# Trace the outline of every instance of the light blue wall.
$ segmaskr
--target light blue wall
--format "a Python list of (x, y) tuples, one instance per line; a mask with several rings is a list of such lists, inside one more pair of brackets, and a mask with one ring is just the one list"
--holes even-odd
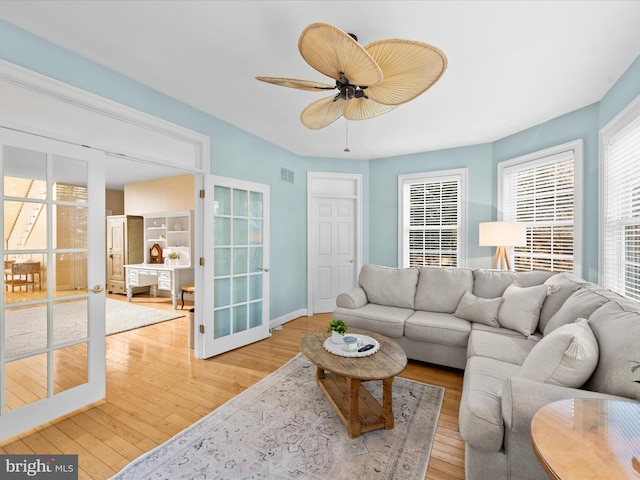
[(530, 153), (579, 139), (583, 139), (583, 203), (582, 254), (581, 273), (583, 277), (591, 281), (597, 281), (598, 198), (596, 193), (598, 189), (598, 104), (593, 104), (505, 138), (494, 142), (494, 171), (498, 163)]
[[(211, 173), (266, 184), (271, 188), (271, 279), (270, 315), (272, 319), (305, 308), (307, 304), (306, 209), (306, 171), (322, 171), (363, 174), (363, 228), (368, 232), (368, 162), (352, 160), (304, 158), (275, 146), (228, 124), (218, 119), (32, 35), (0, 19), (0, 58), (80, 88), (207, 135), (211, 138)], [(293, 171), (296, 179), (293, 184), (280, 180), (281, 166)], [(364, 263), (368, 262), (368, 237), (363, 239)]]
[(467, 169), (467, 180), (468, 184), (467, 199), (467, 266), (474, 268), (485, 266), (485, 255), (490, 266), (491, 249), (478, 247), (478, 219), (490, 219), (493, 211), (496, 176), (492, 172), (492, 145), (486, 144), (372, 160), (370, 170), (371, 193), (370, 210), (376, 214), (371, 216), (369, 233), (370, 245), (370, 257), (371, 263), (389, 266), (398, 266), (398, 175), (463, 168)]
[[(599, 103), (575, 111), (492, 143), (374, 160), (368, 162), (300, 157), (238, 129), (218, 119), (67, 51), (0, 20), (0, 58), (210, 136), (212, 173), (268, 184), (271, 188), (272, 220), (272, 259), (271, 319), (306, 307), (307, 294), (306, 245), (306, 173), (313, 170), (363, 174), (364, 216), (363, 262), (397, 266), (397, 175), (419, 172), (459, 168), (468, 168), (468, 216), (467, 221), (468, 267), (490, 267), (492, 252), (488, 247), (478, 247), (478, 222), (495, 220), (496, 176), (498, 162), (579, 138), (584, 138), (585, 152), (584, 184), (585, 188), (583, 275), (590, 280), (597, 280), (597, 248), (598, 130), (640, 93), (640, 58), (635, 62)], [(295, 184), (289, 184), (280, 180), (280, 167), (295, 171)]]
[(640, 58), (639, 56), (599, 102), (548, 121), (536, 126), (497, 141), (493, 143), (494, 164), (526, 154), (581, 138), (584, 140), (583, 188), (582, 276), (593, 282), (598, 282), (598, 245), (599, 133), (600, 129), (640, 94)]

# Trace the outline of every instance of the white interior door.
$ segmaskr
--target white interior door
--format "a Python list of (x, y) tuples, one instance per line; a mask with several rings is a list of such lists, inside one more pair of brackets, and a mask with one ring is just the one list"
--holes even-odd
[(104, 254), (105, 237), (104, 222), (105, 202), (104, 157), (102, 152), (0, 128), (0, 165), (4, 181), (0, 187), (4, 216), (3, 233), (4, 287), (1, 291), (0, 314), (0, 440), (8, 438), (102, 399), (105, 395), (105, 305), (103, 287), (105, 275)]
[(202, 357), (206, 358), (264, 339), (270, 335), (269, 322), (269, 186), (211, 175), (205, 177), (205, 196), (203, 213), (205, 262), (203, 275), (202, 318), (203, 331), (196, 332), (200, 337)]
[(353, 287), (355, 279), (355, 199), (327, 198), (313, 198), (312, 203), (313, 216), (311, 241), (314, 258), (314, 274), (313, 307), (314, 313), (330, 312), (335, 309), (337, 295)]
[(362, 176), (358, 174), (341, 174), (329, 172), (307, 172), (307, 214), (308, 218), (307, 233), (308, 265), (308, 316), (315, 313), (332, 312), (335, 308), (337, 295), (357, 285), (357, 276), (362, 264), (361, 234), (362, 230)]

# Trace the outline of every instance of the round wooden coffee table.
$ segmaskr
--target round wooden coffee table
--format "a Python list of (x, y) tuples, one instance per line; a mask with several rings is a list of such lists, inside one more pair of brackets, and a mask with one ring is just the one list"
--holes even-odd
[[(330, 335), (324, 330), (311, 331), (301, 340), (301, 353), (316, 366), (316, 381), (323, 391), (344, 423), (351, 438), (359, 437), (361, 433), (381, 428), (392, 429), (394, 425), (392, 398), (392, 384), (395, 376), (403, 371), (407, 363), (407, 358), (403, 350), (397, 343), (382, 335), (364, 330), (350, 329), (349, 333), (362, 334), (373, 338), (380, 343), (380, 349), (373, 354), (365, 357), (344, 357), (328, 352), (322, 344)], [(381, 379), (383, 388), (382, 405), (377, 401), (366, 388), (360, 388), (361, 383)]]
[(531, 424), (531, 441), (536, 455), (551, 479), (640, 479), (640, 403), (601, 399), (589, 398), (587, 399), (570, 399), (554, 402), (545, 406), (536, 413)]

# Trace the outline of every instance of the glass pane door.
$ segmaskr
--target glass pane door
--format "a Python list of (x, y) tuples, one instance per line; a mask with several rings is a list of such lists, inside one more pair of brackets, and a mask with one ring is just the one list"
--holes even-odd
[[(89, 192), (96, 181), (100, 183), (100, 165), (92, 165), (88, 160), (97, 156), (95, 152), (37, 137), (0, 130), (1, 161), (3, 174), (2, 198), (4, 217), (4, 287), (2, 291), (2, 313), (0, 317), (0, 404), (0, 437), (5, 438), (55, 418), (67, 407), (71, 410), (79, 408), (78, 400), (84, 398), (91, 404), (104, 388), (104, 374), (92, 379), (102, 384), (102, 389), (89, 388), (92, 368), (92, 346), (102, 352), (104, 365), (104, 347), (99, 345), (99, 337), (104, 343), (104, 328), (100, 336), (99, 324), (105, 325), (102, 306), (102, 323), (96, 318), (96, 332), (90, 322), (92, 303), (98, 317), (100, 313), (99, 298), (89, 290), (89, 232), (100, 236), (100, 225), (94, 230), (90, 221), (90, 198), (102, 198), (95, 207), (104, 211), (104, 185), (100, 194)], [(97, 242), (94, 247), (101, 248), (99, 238)]]
[[(213, 260), (212, 269), (208, 269), (209, 262), (205, 263), (205, 293), (209, 287), (213, 294), (203, 296), (207, 303), (207, 297), (212, 298), (211, 305), (205, 305), (205, 358), (264, 338), (269, 336), (268, 293), (268, 186), (218, 177), (211, 177), (207, 190), (214, 193), (205, 207), (205, 214), (213, 221), (205, 222), (205, 249)], [(211, 229), (207, 230), (206, 224), (211, 224)]]

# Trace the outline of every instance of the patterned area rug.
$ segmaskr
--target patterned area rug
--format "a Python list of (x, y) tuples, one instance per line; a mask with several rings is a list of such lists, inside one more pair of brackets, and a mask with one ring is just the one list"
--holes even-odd
[[(38, 306), (33, 308), (7, 309), (5, 314), (6, 350), (5, 356), (9, 357), (43, 348), (47, 346), (47, 330), (46, 326), (47, 312), (46, 307)], [(107, 336), (113, 334), (185, 316), (183, 312), (171, 312), (145, 307), (132, 303), (106, 298), (106, 316), (105, 327)], [(74, 301), (55, 303), (53, 316), (54, 320), (53, 336), (54, 344), (60, 344), (87, 337), (87, 326), (86, 322), (87, 308), (86, 301)]]
[[(366, 432), (356, 439), (349, 438), (346, 429), (315, 381), (315, 367), (299, 354), (284, 366), (155, 449), (140, 457), (114, 476), (111, 480), (192, 479), (205, 480), (236, 479), (388, 479), (421, 480), (425, 477), (444, 392), (443, 388), (398, 378), (394, 379), (393, 394), (395, 429)], [(363, 383), (377, 399), (381, 399), (381, 381)]]

